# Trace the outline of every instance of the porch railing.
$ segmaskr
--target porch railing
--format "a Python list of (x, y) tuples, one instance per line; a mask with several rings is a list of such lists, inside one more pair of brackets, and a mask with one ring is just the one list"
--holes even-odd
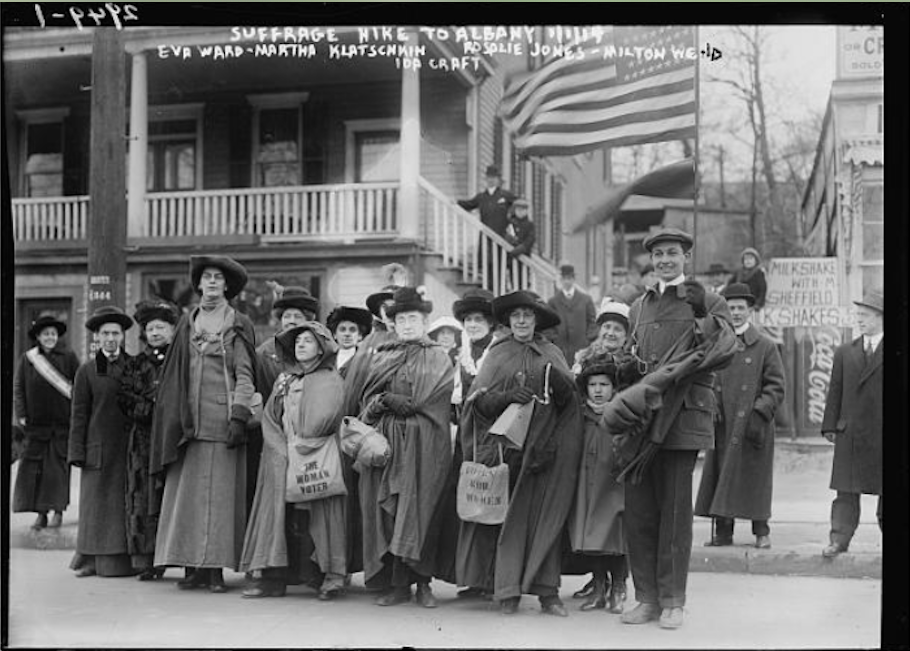
[(398, 183), (376, 183), (340, 184), (179, 192), (152, 193), (147, 196), (147, 235), (151, 237), (166, 237), (253, 234), (268, 239), (347, 239), (396, 235), (398, 230)]
[(486, 226), (474, 215), (466, 211), (422, 177), (419, 182), (421, 190), (421, 205), (425, 216), (424, 229), (424, 242), (426, 247), (442, 256), (444, 266), (461, 269), (463, 282), (476, 283), (498, 296), (519, 289), (527, 289), (535, 292), (545, 299), (552, 295), (558, 275), (556, 268), (538, 256), (531, 257), (523, 255), (511, 260), (506, 254), (513, 248), (508, 242)]
[(18, 242), (63, 241), (86, 239), (87, 231), (89, 196), (69, 196), (67, 197), (33, 198), (12, 199), (11, 203), (14, 239)]

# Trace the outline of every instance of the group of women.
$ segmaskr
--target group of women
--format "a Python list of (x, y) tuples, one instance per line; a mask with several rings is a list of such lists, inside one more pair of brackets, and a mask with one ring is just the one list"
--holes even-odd
[[(413, 601), (426, 608), (437, 606), (430, 584), (434, 577), (461, 586), (458, 597), (494, 600), (503, 613), (516, 613), (522, 594), (536, 595), (545, 614), (568, 615), (557, 591), (563, 573), (592, 573), (592, 580), (574, 596), (585, 599), (581, 609), (623, 610), (627, 573), (622, 529), (623, 491), (613, 478), (611, 437), (599, 416), (614, 393), (632, 381), (623, 349), (629, 327), (627, 306), (612, 304), (598, 317), (602, 335), (570, 364), (541, 333), (560, 319), (536, 294), (520, 291), (498, 297), (476, 288), (452, 304), (453, 318), (443, 323), (462, 340), (447, 346), (430, 339), (432, 302), (414, 287), (387, 287), (366, 299), (367, 309), (340, 306), (329, 316), (328, 327), (314, 319), (319, 303), (300, 319), (288, 319), (267, 352), (278, 373), (270, 382), (262, 380), (263, 350), (256, 351), (252, 323), (229, 303), (247, 283), (247, 271), (232, 258), (194, 255), (190, 274), (201, 302), (185, 315), (163, 301), (142, 303), (135, 314), (146, 349), (130, 359), (121, 381), (119, 404), (127, 423), (126, 530), (132, 566), (141, 579), (159, 579), (167, 567), (187, 568), (178, 588), (226, 592), (223, 568), (246, 572), (245, 598), (284, 597), (288, 585), (309, 585), (323, 601), (343, 595), (353, 573), (360, 572), (380, 607)], [(459, 469), (463, 460), (509, 467), (509, 505), (501, 524), (459, 521), (455, 506)], [(512, 404), (534, 406), (523, 446), (510, 445), (489, 430)], [(342, 476), (341, 489), (313, 499), (301, 499), (301, 483), (318, 458), (325, 485)], [(366, 433), (355, 451), (346, 450), (339, 433), (354, 422)], [(262, 438), (256, 465), (246, 459), (255, 437)]]

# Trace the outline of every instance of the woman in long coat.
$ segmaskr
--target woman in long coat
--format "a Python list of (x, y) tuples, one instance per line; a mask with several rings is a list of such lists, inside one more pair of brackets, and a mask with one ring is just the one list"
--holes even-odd
[(122, 374), (129, 357), (123, 349), (124, 332), (134, 321), (118, 307), (107, 306), (98, 308), (86, 322), (86, 328), (94, 334), (101, 346), (96, 355), (81, 366), (75, 376), (70, 433), (68, 445), (68, 463), (81, 468), (79, 522), (75, 556), (70, 566), (78, 577), (93, 576), (125, 576), (135, 574), (128, 553), (126, 526), (127, 447), (126, 420), (117, 403)]
[(438, 537), (443, 520), (437, 512), (444, 507), (445, 489), (452, 464), (452, 446), (449, 426), (453, 385), (453, 366), (442, 348), (426, 337), (428, 315), (432, 310), (432, 303), (424, 299), (413, 287), (396, 289), (387, 314), (394, 319), (397, 339), (380, 346), (376, 352), (362, 394), (362, 420), (376, 428), (389, 442), (391, 456), (387, 466), (363, 468), (360, 475), (359, 490), (363, 524), (363, 561), (366, 586), (384, 591), (377, 599), (377, 605), (390, 606), (411, 600), (411, 585), (417, 583), (416, 600), (423, 607), (435, 607), (436, 603), (429, 584), (439, 567), (448, 563), (438, 555)]
[(723, 293), (731, 312), (734, 327), (739, 338), (732, 364), (717, 372), (714, 386), (720, 417), (715, 423), (715, 448), (705, 453), (702, 477), (695, 504), (694, 515), (714, 517), (717, 528), (715, 534), (706, 544), (713, 546), (733, 544), (734, 518), (751, 519), (757, 547), (770, 546), (768, 522), (771, 515), (774, 456), (774, 416), (784, 397), (785, 385), (782, 360), (775, 343), (758, 332), (746, 319), (756, 300), (747, 285), (731, 284), (726, 287)]
[(331, 600), (342, 590), (346, 573), (346, 495), (339, 495), (301, 503), (287, 503), (286, 496), (289, 440), (324, 438), (336, 435), (342, 416), (343, 392), (342, 379), (334, 368), (337, 346), (327, 328), (318, 322), (309, 322), (281, 333), (276, 339), (276, 347), (285, 370), (278, 379), (263, 414), (263, 454), (256, 483), (256, 491), (242, 554), (241, 569), (246, 572), (261, 570), (261, 577), (243, 591), (243, 596), (249, 598), (284, 596), (287, 584), (302, 582), (318, 588), (320, 600)]
[(66, 331), (66, 324), (49, 316), (42, 316), (34, 322), (28, 332), (29, 337), (37, 344), (20, 357), (14, 379), (14, 401), (17, 423), (25, 432), (25, 448), (19, 464), (13, 498), (13, 512), (36, 512), (38, 516), (32, 528), (40, 529), (48, 526), (47, 512), (54, 510), (51, 527), (59, 527), (62, 522), (62, 515), (70, 501), (70, 471), (66, 461), (66, 452), (69, 429), (73, 381), (80, 363), (74, 352), (63, 347), (60, 339)]
[(121, 409), (126, 417), (128, 430), (127, 485), (127, 541), (133, 567), (140, 571), (139, 579), (144, 581), (160, 578), (165, 568), (153, 568), (154, 551), (162, 484), (158, 481), (153, 481), (149, 474), (150, 431), (161, 371), (168, 348), (173, 338), (175, 325), (179, 317), (178, 307), (162, 300), (150, 300), (137, 303), (134, 319), (142, 330), (139, 338), (145, 343), (144, 350), (126, 362), (118, 398)]
[(200, 304), (180, 320), (162, 372), (161, 384), (153, 418), (150, 471), (153, 475), (166, 474), (164, 491), (155, 548), (155, 565), (197, 568), (193, 574), (177, 583), (180, 589), (207, 587), (214, 593), (226, 592), (221, 568), (238, 569), (246, 523), (246, 429), (250, 416), (256, 376), (255, 334), (250, 320), (227, 303), (238, 294), (248, 280), (246, 270), (233, 259), (216, 256), (195, 256), (191, 258), (191, 283), (201, 295)]
[[(493, 300), (493, 313), (498, 322), (509, 325), (511, 333), (496, 341), (473, 384), (462, 421), (462, 450), (477, 450), (475, 461), (491, 466), (499, 462), (499, 442), (488, 430), (511, 403), (524, 404), (535, 400), (534, 413), (522, 451), (508, 448), (503, 456), (510, 470), (510, 505), (503, 525), (463, 524), (458, 546), (457, 569), (459, 584), (481, 588), (488, 584), (488, 575), (493, 575), (494, 596), (504, 613), (516, 613), (522, 593), (538, 595), (543, 612), (566, 617), (567, 611), (558, 596), (563, 532), (575, 495), (581, 450), (581, 426), (579, 405), (571, 373), (560, 350), (536, 332), (556, 325), (560, 318), (534, 295), (522, 290)], [(547, 366), (549, 370), (549, 393), (547, 389)]]

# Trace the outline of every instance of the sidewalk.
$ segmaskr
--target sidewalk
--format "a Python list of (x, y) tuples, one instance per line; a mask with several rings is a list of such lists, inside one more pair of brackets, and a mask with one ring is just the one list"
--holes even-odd
[[(728, 572), (769, 575), (824, 576), (842, 578), (882, 578), (882, 541), (875, 517), (876, 496), (863, 496), (860, 524), (849, 551), (833, 559), (825, 559), (820, 555), (828, 540), (830, 505), (835, 493), (828, 488), (834, 447), (824, 442), (801, 442), (796, 444), (786, 440), (778, 440), (775, 452), (774, 498), (770, 523), (772, 548), (765, 550), (754, 549), (750, 521), (737, 521), (733, 547), (703, 547), (710, 536), (711, 524), (708, 518), (696, 517), (693, 529), (693, 546), (690, 569), (695, 572)], [(60, 529), (30, 530), (35, 514), (10, 514), (10, 544), (11, 548), (50, 549), (75, 549), (79, 492), (79, 471), (74, 469), (71, 486), (71, 504), (64, 515), (63, 525)], [(693, 496), (697, 491), (701, 476), (701, 460), (695, 471)], [(18, 464), (14, 464), (11, 471), (11, 489), (14, 484)]]

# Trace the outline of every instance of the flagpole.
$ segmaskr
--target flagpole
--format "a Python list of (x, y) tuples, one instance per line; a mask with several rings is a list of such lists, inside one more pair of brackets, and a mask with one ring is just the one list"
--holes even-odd
[[(693, 236), (696, 240), (697, 246), (697, 231), (698, 203), (700, 195), (700, 178), (698, 173), (699, 169), (700, 153), (700, 60), (698, 57), (698, 45), (699, 41), (698, 34), (699, 27), (696, 23), (694, 26), (694, 44), (696, 51), (696, 58), (694, 75), (695, 85), (695, 135), (694, 156), (693, 167), (694, 165), (693, 222)], [(693, 276), (695, 271), (695, 256), (693, 256)]]

